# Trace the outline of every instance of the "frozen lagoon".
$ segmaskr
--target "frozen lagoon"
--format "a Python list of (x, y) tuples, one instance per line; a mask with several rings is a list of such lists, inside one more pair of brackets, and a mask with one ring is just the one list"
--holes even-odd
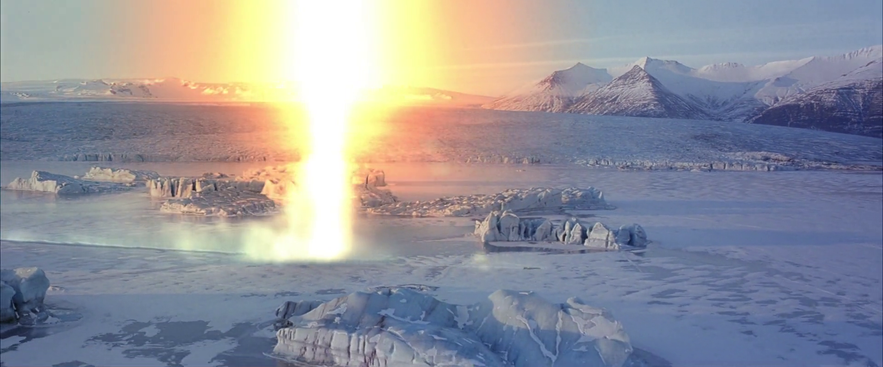
[[(404, 200), (425, 200), (452, 195), (497, 192), (507, 188), (538, 186), (595, 186), (617, 210), (592, 212), (600, 221), (642, 224), (655, 244), (643, 255), (620, 253), (549, 255), (537, 253), (483, 253), (472, 237), (471, 218), (359, 218), (356, 231), (367, 241), (356, 244), (374, 257), (327, 264), (264, 264), (245, 261), (235, 254), (237, 237), (247, 221), (164, 216), (154, 209), (145, 193), (136, 192), (68, 199), (45, 195), (0, 191), (0, 235), (3, 267), (38, 266), (46, 270), (54, 286), (46, 298), (83, 311), (83, 320), (42, 337), (4, 336), (0, 350), (7, 365), (49, 365), (74, 361), (95, 364), (184, 365), (273, 363), (258, 351), (273, 344), (259, 328), (272, 318), (272, 310), (286, 299), (326, 300), (379, 285), (423, 284), (444, 302), (468, 304), (499, 289), (531, 290), (555, 302), (577, 295), (593, 306), (608, 308), (622, 324), (635, 346), (679, 365), (862, 365), (883, 363), (883, 176), (880, 172), (801, 171), (797, 172), (655, 172), (581, 168), (572, 166), (427, 164), (378, 164), (386, 172), (391, 191)], [(208, 171), (235, 173), (267, 164), (257, 163), (125, 163), (128, 168), (155, 170), (164, 175), (198, 175)], [(84, 173), (91, 164), (76, 162), (15, 162), (3, 162), (0, 177), (3, 183), (36, 169), (71, 175)], [(125, 247), (175, 248), (186, 233), (190, 249), (212, 252), (168, 251)], [(19, 241), (73, 242), (120, 247), (54, 245)]]

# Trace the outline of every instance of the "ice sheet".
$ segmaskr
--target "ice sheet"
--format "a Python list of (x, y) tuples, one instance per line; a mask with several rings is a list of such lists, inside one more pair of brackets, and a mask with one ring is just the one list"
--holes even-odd
[[(570, 166), (384, 165), (392, 192), (410, 199), (472, 193), (490, 193), (513, 187), (527, 187), (537, 182), (560, 187), (588, 184), (600, 188), (616, 210), (595, 212), (598, 220), (615, 225), (641, 223), (656, 242), (642, 255), (618, 253), (546, 255), (535, 253), (483, 253), (464, 235), (472, 231), (471, 220), (445, 219), (384, 218), (370, 224), (376, 248), (384, 248), (384, 259), (330, 264), (269, 265), (247, 262), (229, 254), (2, 242), (2, 267), (26, 265), (43, 267), (58, 287), (49, 291), (46, 299), (70, 303), (89, 313), (82, 322), (64, 332), (26, 341), (2, 339), (2, 350), (16, 344), (16, 351), (3, 352), (3, 361), (49, 365), (73, 360), (166, 365), (149, 348), (167, 347), (195, 357), (184, 360), (192, 365), (205, 364), (211, 350), (256, 352), (235, 342), (240, 335), (260, 346), (260, 338), (236, 328), (243, 323), (254, 331), (282, 300), (327, 299), (379, 285), (419, 284), (445, 302), (467, 304), (500, 288), (533, 290), (550, 300), (578, 296), (591, 305), (610, 309), (627, 329), (634, 345), (669, 360), (675, 365), (833, 365), (883, 363), (883, 228), (883, 176), (879, 173), (808, 172), (622, 172), (603, 169), (572, 170)], [(122, 194), (75, 202), (29, 197), (19, 198), (2, 191), (2, 235), (28, 221), (42, 235), (74, 233), (136, 239), (157, 233), (138, 229), (151, 221), (189, 228), (191, 223), (153, 218), (145, 198)], [(190, 340), (153, 338), (141, 346), (127, 338), (148, 326), (194, 330)], [(223, 243), (229, 230), (209, 223), (196, 226), (211, 234), (196, 243), (209, 249)], [(141, 220), (103, 225), (110, 217), (125, 218), (141, 213)], [(63, 209), (95, 206), (106, 210), (81, 210), (75, 215)], [(58, 355), (39, 352), (64, 344)]]

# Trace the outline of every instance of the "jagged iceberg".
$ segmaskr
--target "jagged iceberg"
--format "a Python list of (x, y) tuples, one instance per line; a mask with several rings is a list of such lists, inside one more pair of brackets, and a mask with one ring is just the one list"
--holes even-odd
[(557, 224), (546, 218), (521, 218), (509, 211), (499, 212), (494, 210), (482, 221), (476, 221), (474, 234), (481, 242), (510, 242), (533, 241), (558, 242), (567, 245), (582, 245), (594, 249), (613, 250), (643, 248), (647, 246), (647, 236), (643, 228), (639, 224), (624, 225), (615, 230), (600, 222), (588, 223), (582, 222), (576, 218), (571, 218)]
[(552, 303), (532, 293), (503, 290), (496, 291), (483, 301), (472, 305), (454, 305), (406, 288), (383, 288), (370, 293), (357, 292), (326, 302), (286, 302), (277, 311), (277, 344), (273, 351), (277, 357), (301, 363), (342, 366), (495, 366), (535, 367), (552, 366), (622, 366), (633, 352), (630, 341), (622, 326), (607, 311), (589, 306), (573, 297), (562, 304)]

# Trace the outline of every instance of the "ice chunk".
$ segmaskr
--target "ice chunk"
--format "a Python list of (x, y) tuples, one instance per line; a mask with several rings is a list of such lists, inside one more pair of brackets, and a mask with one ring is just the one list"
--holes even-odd
[(119, 168), (110, 168), (94, 166), (81, 178), (85, 180), (119, 182), (124, 182), (144, 181), (159, 178), (159, 176), (155, 171), (139, 170), (134, 170)]
[(15, 310), (13, 306), (13, 299), (16, 293), (15, 289), (4, 281), (0, 281), (0, 323), (14, 322), (16, 319)]
[(13, 304), (19, 315), (30, 312), (37, 313), (42, 311), (44, 298), (49, 287), (50, 283), (43, 270), (35, 267), (30, 268), (4, 269), (0, 270), (0, 281), (13, 288), (15, 293), (13, 297)]
[[(277, 344), (273, 351), (277, 356), (302, 363), (347, 366), (389, 366), (406, 365), (427, 366), (454, 365), (536, 367), (549, 366), (621, 366), (633, 351), (630, 342), (621, 325), (605, 311), (587, 306), (573, 297), (563, 304), (551, 303), (531, 293), (501, 290), (493, 293), (485, 300), (474, 305), (462, 306), (445, 303), (427, 295), (403, 288), (385, 288), (369, 293), (358, 292), (316, 305), (308, 312), (292, 316), (287, 326), (277, 330)], [(279, 309), (292, 310), (298, 306), (286, 303)]]
[(265, 188), (264, 183), (260, 181), (247, 181), (227, 179), (216, 179), (203, 177), (199, 178), (175, 177), (158, 177), (160, 178), (151, 179), (146, 182), (151, 197), (162, 198), (187, 198), (196, 193), (201, 193), (213, 191), (224, 191), (228, 190), (255, 193), (262, 193)]
[(353, 175), (353, 184), (362, 186), (366, 188), (379, 187), (387, 186), (385, 179), (385, 173), (383, 170), (371, 168), (367, 168), (356, 171)]
[(616, 231), (615, 238), (615, 243), (621, 246), (630, 246), (631, 240), (631, 226), (623, 225)]
[(499, 229), (499, 212), (492, 212), (481, 222), (476, 224), (475, 235), (483, 242), (497, 241), (498, 239), (502, 240), (502, 235)]
[(646, 247), (648, 242), (646, 233), (642, 227), (638, 224), (634, 224), (629, 227), (630, 236), (629, 245), (635, 247), (641, 248)]
[(188, 198), (170, 199), (161, 205), (160, 210), (167, 213), (172, 213), (193, 215), (216, 216), (228, 217), (233, 216), (244, 216), (263, 215), (276, 213), (278, 209), (276, 202), (261, 194), (246, 190), (227, 189), (216, 191), (207, 191), (188, 195)]
[(61, 195), (74, 195), (109, 192), (120, 191), (129, 189), (127, 185), (108, 183), (101, 183), (81, 180), (68, 176), (50, 173), (43, 171), (33, 171), (30, 178), (15, 178), (6, 188), (10, 190), (29, 191), (54, 193)]
[(573, 226), (565, 238), (564, 243), (570, 245), (575, 245), (583, 243), (586, 236), (586, 228), (584, 228), (582, 224), (574, 220)]
[(499, 225), (500, 240), (507, 241), (518, 241), (522, 240), (519, 230), (520, 219), (509, 211), (505, 211), (500, 218)]
[(616, 233), (601, 222), (596, 222), (592, 228), (584, 244), (588, 247), (603, 249), (616, 250), (621, 248), (616, 241)]
[(594, 249), (605, 250), (614, 250), (638, 248), (646, 247), (647, 238), (643, 228), (636, 224), (622, 226), (617, 230), (612, 230), (602, 223), (598, 222), (589, 226), (575, 218), (570, 218), (557, 225), (548, 219), (542, 218), (521, 218), (510, 212), (500, 213), (494, 210), (482, 221), (475, 221), (474, 234), (482, 243), (499, 241), (510, 242), (537, 241), (552, 242), (558, 242), (564, 245), (583, 245)]
[(355, 190), (358, 196), (361, 207), (366, 208), (371, 208), (396, 203), (398, 199), (388, 190), (379, 188), (375, 186), (356, 186)]
[(553, 224), (549, 219), (544, 219), (540, 225), (536, 229), (532, 237), (533, 240), (538, 241), (550, 241), (553, 237)]

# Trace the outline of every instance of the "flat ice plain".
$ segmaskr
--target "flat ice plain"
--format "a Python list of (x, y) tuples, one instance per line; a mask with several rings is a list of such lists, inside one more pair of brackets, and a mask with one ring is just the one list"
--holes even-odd
[[(644, 254), (614, 252), (584, 254), (486, 253), (472, 236), (473, 218), (360, 217), (355, 225), (358, 241), (352, 257), (342, 262), (278, 264), (250, 262), (237, 255), (250, 220), (164, 216), (142, 191), (74, 198), (0, 190), (0, 261), (3, 268), (34, 266), (43, 267), (52, 283), (46, 302), (57, 308), (76, 310), (83, 318), (53, 327), (9, 330), (0, 335), (0, 360), (4, 366), (190, 365), (275, 366), (278, 362), (266, 356), (276, 343), (270, 325), (275, 308), (287, 300), (330, 300), (352, 292), (381, 286), (418, 285), (443, 302), (471, 305), (499, 289), (531, 291), (555, 303), (577, 296), (590, 306), (608, 308), (628, 333), (633, 346), (677, 366), (764, 366), (883, 365), (883, 174), (883, 144), (880, 139), (784, 128), (727, 123), (428, 108), (412, 109), (384, 119), (394, 134), (365, 143), (375, 167), (385, 170), (390, 189), (402, 200), (429, 200), (445, 196), (494, 193), (508, 188), (595, 186), (616, 209), (592, 211), (593, 219), (613, 224), (640, 223), (653, 242)], [(259, 144), (275, 123), (265, 108), (236, 110), (244, 122), (238, 125), (225, 106), (185, 106), (69, 103), (2, 106), (2, 184), (37, 170), (79, 176), (95, 164), (159, 171), (162, 175), (200, 175), (208, 171), (234, 174), (271, 164), (284, 153)], [(591, 159), (661, 163), (731, 161), (771, 162), (756, 152), (776, 153), (791, 158), (791, 172), (736, 171), (645, 170), (586, 167)], [(80, 162), (58, 161), (79, 154), (140, 154), (152, 162)], [(533, 155), (541, 164), (519, 164)]]

